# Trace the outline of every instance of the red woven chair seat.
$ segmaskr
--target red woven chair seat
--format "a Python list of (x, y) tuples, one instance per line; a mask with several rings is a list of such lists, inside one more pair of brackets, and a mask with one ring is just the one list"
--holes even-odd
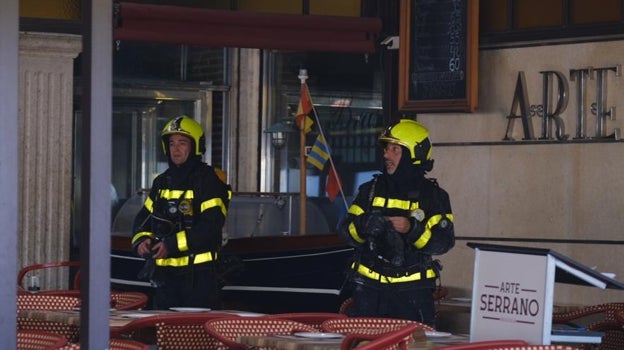
[[(416, 325), (415, 329), (434, 331), (433, 328), (425, 324), (418, 322), (409, 320), (389, 318), (371, 317), (348, 317), (350, 318), (326, 320), (321, 326), (322, 330), (328, 332), (377, 336), (381, 334), (396, 330), (407, 325)], [(404, 342), (406, 345), (414, 340), (411, 334), (405, 337)], [(391, 349), (398, 349), (400, 345), (393, 345)]]
[(79, 327), (59, 322), (41, 320), (18, 317), (17, 320), (17, 329), (20, 331), (38, 331), (52, 333), (62, 336), (66, 339), (67, 342), (77, 342), (79, 338)]
[(19, 294), (17, 297), (17, 310), (70, 310), (80, 306), (81, 301), (80, 297), (74, 296), (53, 295), (31, 294)]
[(345, 314), (336, 313), (314, 312), (304, 312), (300, 313), (283, 313), (266, 315), (265, 318), (276, 318), (294, 321), (309, 325), (315, 328), (319, 331), (322, 330), (321, 326), (323, 322), (330, 319), (343, 318), (348, 318)]
[(263, 317), (239, 317), (235, 318), (229, 317), (227, 318), (216, 319), (206, 322), (205, 327), (206, 332), (212, 337), (220, 342), (217, 349), (251, 349), (247, 345), (239, 343), (237, 339), (242, 336), (255, 335), (271, 335), (280, 334), (287, 335), (296, 332), (319, 332), (315, 327), (294, 321), (282, 319)]
[(118, 310), (140, 310), (144, 309), (147, 303), (149, 298), (146, 294), (139, 292), (117, 292), (111, 291), (110, 298), (111, 296), (111, 306)]
[(585, 344), (580, 348), (587, 349), (612, 350), (619, 350), (624, 349), (624, 332), (623, 323), (616, 318), (616, 313), (624, 310), (624, 303), (604, 303), (606, 304), (593, 305), (569, 312), (553, 314), (552, 324), (563, 324), (572, 325), (576, 327), (584, 327), (588, 330), (592, 331), (605, 332), (600, 345), (596, 346)]
[(415, 330), (419, 328), (419, 325), (414, 323), (409, 324), (394, 325), (387, 328), (368, 328), (358, 329), (353, 333), (348, 333), (341, 344), (341, 350), (348, 350), (356, 348), (360, 350), (407, 349), (409, 342), (412, 341), (412, 335)]
[(372, 317), (350, 317), (346, 318), (340, 318), (328, 320), (322, 323), (322, 330), (329, 332), (344, 333), (350, 333), (360, 329), (366, 329), (385, 328), (396, 325), (417, 324), (420, 329), (431, 331), (434, 331), (435, 329), (426, 324), (410, 320), (390, 318)]
[[(125, 339), (110, 339), (109, 346), (109, 350), (149, 350), (149, 347), (147, 345), (137, 341)], [(61, 348), (60, 350), (77, 350), (81, 349), (80, 344), (74, 343)]]
[[(71, 310), (80, 305), (80, 298), (73, 296), (46, 295), (34, 294), (21, 294), (17, 296), (17, 311), (30, 310)], [(31, 330), (55, 333), (64, 336), (68, 342), (74, 342), (78, 340), (79, 331), (79, 327), (63, 323), (58, 322), (34, 319), (17, 316), (17, 326), (18, 330)]]
[(67, 339), (61, 335), (37, 330), (17, 330), (17, 350), (53, 350), (61, 348), (67, 344)]
[(199, 312), (197, 313), (171, 313), (155, 315), (134, 320), (124, 326), (111, 331), (111, 338), (130, 338), (134, 340), (139, 340), (151, 344), (155, 344), (159, 350), (182, 350), (205, 349), (216, 349), (219, 343), (204, 330), (204, 325), (208, 320), (230, 316), (230, 314), (213, 312)]

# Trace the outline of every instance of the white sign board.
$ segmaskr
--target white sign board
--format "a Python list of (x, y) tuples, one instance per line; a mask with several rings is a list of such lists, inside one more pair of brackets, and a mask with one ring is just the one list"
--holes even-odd
[(476, 248), (472, 304), (470, 341), (513, 339), (521, 339), (533, 344), (550, 344), (555, 264), (554, 259), (549, 255), (514, 254), (483, 250)]

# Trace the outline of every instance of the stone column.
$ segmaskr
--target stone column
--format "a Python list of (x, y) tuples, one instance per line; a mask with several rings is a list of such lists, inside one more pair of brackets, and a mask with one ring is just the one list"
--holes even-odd
[[(74, 60), (81, 51), (81, 37), (74, 35), (22, 32), (20, 36), (19, 51), (19, 144), (20, 210), (19, 214), (18, 266), (66, 260), (69, 258), (70, 244), (70, 222), (72, 185), (73, 103), (73, 74)], [(47, 288), (67, 288), (66, 274), (42, 275), (41, 285)]]
[(235, 49), (232, 57), (231, 66), (239, 68), (233, 70), (232, 85), (230, 92), (230, 115), (234, 117), (229, 119), (230, 140), (244, 140), (244, 142), (231, 142), (228, 146), (232, 162), (229, 172), (229, 180), (235, 192), (253, 192), (258, 191), (257, 175), (259, 170), (257, 161), (260, 156), (260, 142), (258, 131), (260, 127), (261, 117), (259, 113), (260, 108), (261, 76), (261, 64), (260, 49)]

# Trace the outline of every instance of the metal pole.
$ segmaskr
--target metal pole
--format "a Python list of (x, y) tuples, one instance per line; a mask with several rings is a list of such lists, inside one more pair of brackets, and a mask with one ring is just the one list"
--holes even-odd
[(18, 108), (19, 96), (18, 91), (19, 53), (19, 5), (17, 0), (4, 1), (0, 17), (0, 69), (0, 118), (2, 125), (0, 132), (0, 190), (3, 194), (0, 198), (0, 222), (2, 222), (3, 248), (3, 261), (0, 265), (0, 283), (4, 287), (0, 289), (0, 306), (2, 310), (0, 317), (0, 349), (16, 349), (16, 289), (15, 284), (18, 268), (17, 264), (18, 226), (18, 214), (20, 206), (18, 172), (19, 166), (18, 149), (24, 140), (18, 140)]
[[(300, 129), (300, 221), (300, 235), (306, 235), (307, 205), (307, 192), (306, 165), (306, 153), (305, 149), (306, 143), (305, 124), (305, 116), (299, 125)], [(302, 89), (308, 78), (307, 70), (305, 69), (300, 69), (298, 77), (301, 81)]]
[(83, 204), (82, 223), (83, 231), (80, 238), (81, 286), (80, 344), (82, 349), (109, 349), (109, 332), (104, 330), (109, 329), (110, 287), (110, 208), (112, 113), (112, 21), (113, 3), (109, 0), (82, 0), (82, 27), (83, 41), (82, 74), (82, 98), (81, 102), (83, 122), (81, 131), (83, 136), (82, 172), (83, 176), (82, 184)]

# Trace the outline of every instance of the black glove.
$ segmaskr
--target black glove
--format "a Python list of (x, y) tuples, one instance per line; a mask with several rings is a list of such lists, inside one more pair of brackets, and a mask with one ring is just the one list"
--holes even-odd
[(149, 257), (147, 257), (143, 268), (141, 269), (137, 275), (137, 279), (148, 281), (152, 279), (155, 269), (155, 262), (153, 258)]
[(163, 237), (167, 237), (175, 233), (177, 228), (174, 222), (166, 218), (160, 216), (154, 215), (152, 217), (152, 232), (159, 238)]
[(423, 233), (425, 229), (425, 224), (411, 217), (410, 221), (412, 225), (411, 231), (407, 233), (407, 240), (410, 244), (414, 244), (420, 237)]
[(394, 266), (398, 267), (403, 265), (405, 261), (405, 243), (401, 233), (398, 232), (393, 229), (389, 229), (387, 233), (380, 237), (379, 237), (377, 241), (378, 253), (383, 259), (389, 262)]
[(370, 241), (374, 240), (375, 237), (379, 237), (385, 232), (387, 227), (385, 218), (378, 212), (367, 212), (362, 214), (355, 218), (353, 222), (358, 232), (359, 236)]

